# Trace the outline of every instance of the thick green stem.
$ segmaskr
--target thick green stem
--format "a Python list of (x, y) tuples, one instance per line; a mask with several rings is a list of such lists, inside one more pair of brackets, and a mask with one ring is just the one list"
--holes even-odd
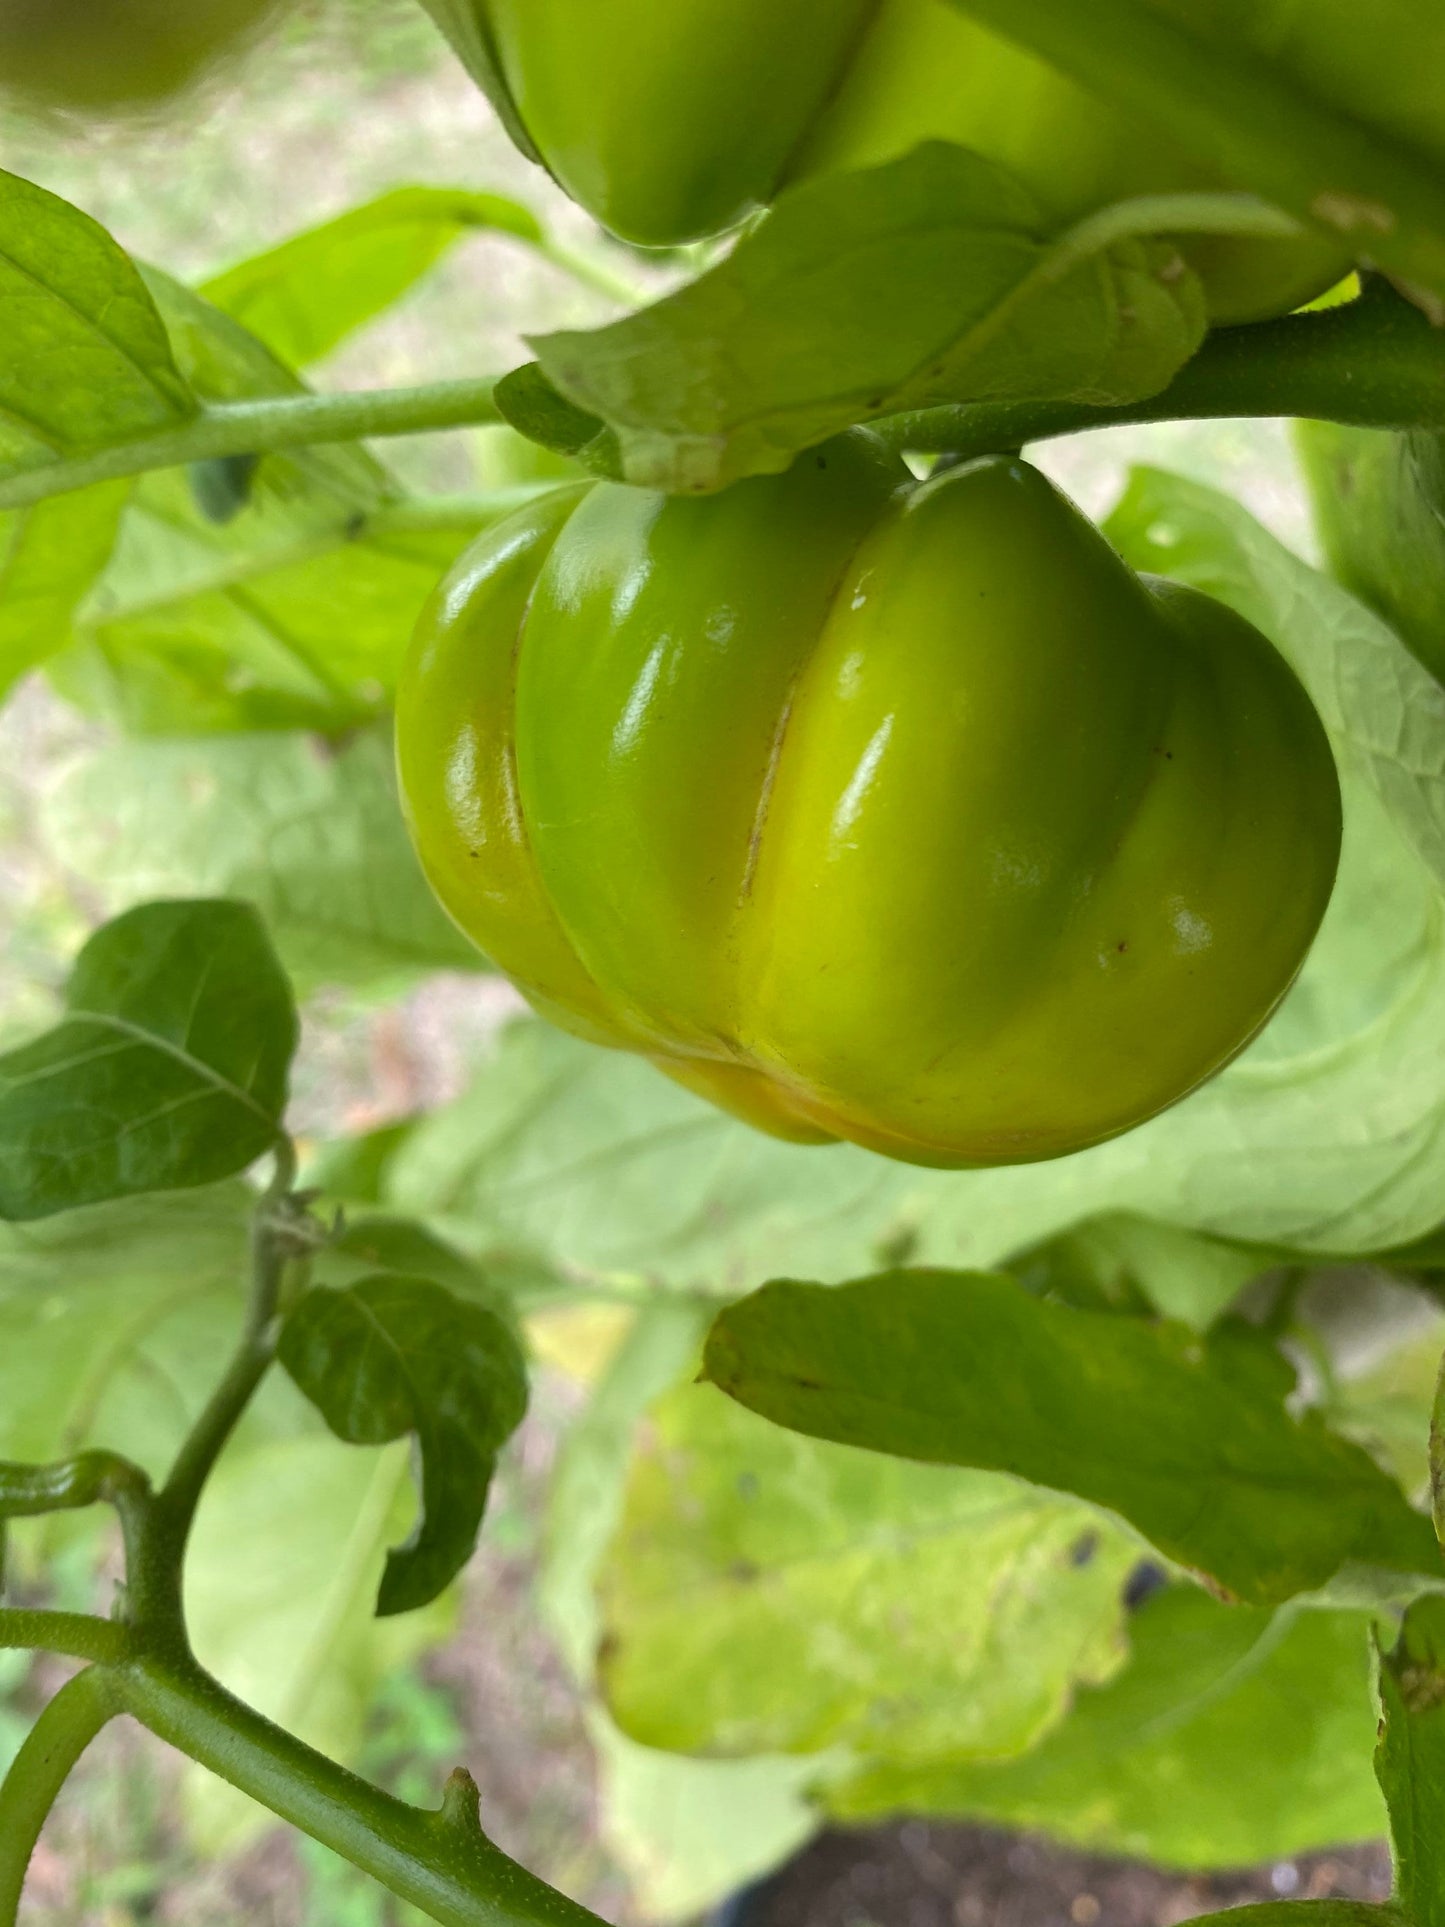
[(0, 510), (13, 509), (109, 480), (229, 456), (269, 453), (294, 447), (418, 433), (501, 421), (493, 399), (494, 377), (431, 384), (424, 387), (331, 395), (308, 395), (210, 406), (183, 426), (79, 456), (34, 464), (0, 479)]
[(950, 405), (889, 417), (873, 425), (894, 447), (971, 456), (1100, 427), (1181, 419), (1282, 416), (1322, 419), (1384, 429), (1429, 428), (1445, 432), (1445, 334), (1383, 283), (1373, 283), (1358, 300), (1333, 308), (1212, 333), (1164, 390), (1139, 402), (1104, 408), (1071, 401), (1030, 401)]
[(326, 1845), (445, 1927), (598, 1927), (597, 1917), (519, 1866), (487, 1840), (454, 1787), (442, 1812), (429, 1813), (413, 1808), (330, 1761), (244, 1705), (192, 1664), (139, 1659), (114, 1675), (123, 1706), (153, 1732), (285, 1820)]
[(42, 1650), (102, 1664), (116, 1664), (130, 1655), (131, 1646), (130, 1634), (126, 1626), (85, 1614), (22, 1608), (0, 1608), (0, 1649)]
[(24, 1743), (0, 1789), (0, 1927), (14, 1927), (27, 1870), (45, 1822), (71, 1770), (97, 1733), (121, 1708), (113, 1677), (105, 1671), (91, 1668), (73, 1677), (51, 1700)]
[[(1095, 95), (1164, 133), (1215, 167), (1223, 178), (1263, 194), (1293, 214), (1338, 235), (1351, 251), (1438, 295), (1445, 291), (1445, 187), (1436, 168), (1392, 138), (1315, 99), (1271, 62), (1221, 43), (1223, 39), (1148, 0), (953, 0), (951, 4), (1075, 78)], [(1360, 10), (1361, 30), (1368, 31), (1368, 10)]]

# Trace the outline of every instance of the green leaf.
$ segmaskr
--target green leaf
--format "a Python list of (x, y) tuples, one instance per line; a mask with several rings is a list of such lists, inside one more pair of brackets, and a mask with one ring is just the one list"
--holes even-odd
[[(0, 176), (0, 474), (177, 425), (196, 412), (197, 401), (174, 360), (166, 328), (135, 264), (96, 222), (58, 197), (12, 174)], [(0, 699), (23, 673), (65, 644), (73, 611), (109, 557), (129, 484), (107, 484), (0, 516)]]
[[(1051, 396), (1108, 404), (1156, 393), (1197, 347), (1205, 329), (1202, 293), (1172, 243), (1137, 238), (1191, 223), (1184, 203), (1171, 215), (1162, 202), (1127, 204), (1051, 240), (1028, 191), (982, 157), (933, 141), (881, 167), (820, 178), (782, 193), (772, 213), (718, 265), (682, 291), (603, 329), (530, 338), (543, 372), (568, 402), (617, 431), (625, 480), (679, 491), (716, 489), (746, 474), (782, 470), (800, 450), (861, 419), (938, 402)], [(1211, 218), (1230, 218), (1225, 207), (1210, 203)]]
[[(128, 730), (161, 732), (308, 727), (339, 733), (384, 712), (417, 617), (440, 576), (480, 528), (515, 506), (519, 495), (407, 502), (384, 469), (358, 444), (268, 454), (255, 465), (244, 505), (223, 522), (208, 517), (185, 469), (151, 473), (135, 487), (109, 567), (76, 613), (77, 645), (53, 663), (52, 676), (71, 701), (118, 719)], [(187, 378), (208, 403), (304, 394), (301, 380), (233, 319), (156, 271), (147, 272)]]
[(292, 237), (272, 249), (237, 264), (206, 282), (199, 292), (244, 325), (286, 363), (298, 368), (322, 360), (348, 335), (386, 310), (420, 280), (457, 241), (470, 233), (499, 232), (540, 248), (546, 237), (536, 217), (519, 202), (499, 195), (463, 189), (411, 186), (396, 189)]
[(429, 1604), (455, 1577), (474, 1550), (497, 1453), (526, 1412), (526, 1373), (517, 1340), (495, 1313), (461, 1300), (430, 1279), (377, 1273), (344, 1290), (315, 1286), (300, 1301), (283, 1327), (278, 1356), (297, 1385), (315, 1405), (334, 1433), (348, 1443), (377, 1445), (414, 1433), (420, 1453), (421, 1516), (411, 1541), (389, 1554), (378, 1597), (377, 1614), (388, 1616)]
[(91, 1445), (125, 1450), (159, 1476), (198, 1410), (228, 1332), (239, 1329), (249, 1257), (249, 1219), (256, 1198), (244, 1183), (233, 1181), (180, 1194), (142, 1197), (88, 1207), (22, 1226), (0, 1223), (0, 1458), (43, 1462)]
[(243, 1169), (278, 1142), (297, 1025), (290, 989), (253, 910), (236, 902), (204, 901), (145, 904), (104, 926), (82, 949), (68, 984), (63, 1021), (44, 1036), (0, 1058), (0, 1216), (23, 1220), (125, 1195), (205, 1184)]
[(657, 1297), (643, 1304), (584, 1410), (565, 1435), (550, 1485), (538, 1602), (564, 1658), (579, 1682), (590, 1682), (601, 1636), (601, 1618), (595, 1580), (620, 1519), (635, 1430), (648, 1407), (676, 1384), (694, 1363), (707, 1322), (704, 1307), (693, 1299)]
[(804, 1434), (938, 1464), (974, 1466), (1007, 1472), (1117, 1512), (1170, 1558), (1245, 1602), (1269, 1605), (1321, 1587), (1347, 1563), (1444, 1577), (1431, 1526), (1360, 1448), (1328, 1432), (1313, 1414), (1296, 1420), (1283, 1407), (1294, 1373), (1263, 1335), (1234, 1322), (1202, 1341), (1184, 1329), (1039, 1301), (1004, 1275), (892, 1272), (838, 1288), (775, 1281), (719, 1314), (704, 1349), (704, 1376), (748, 1408)]
[(1440, 1823), (1445, 1807), (1445, 1599), (1430, 1597), (1416, 1601), (1406, 1615), (1395, 1649), (1381, 1656), (1379, 1683), (1383, 1717), (1375, 1767), (1390, 1811), (1399, 1902), (1415, 1927), (1439, 1927), (1445, 1920), (1445, 1833)]
[[(278, 1438), (258, 1429), (227, 1454), (206, 1485), (186, 1561), (187, 1622), (199, 1660), (245, 1701), (334, 1760), (355, 1761), (382, 1682), (448, 1636), (454, 1615), (448, 1601), (401, 1620), (377, 1621), (373, 1607), (388, 1545), (407, 1530), (411, 1510), (405, 1448), (342, 1453), (324, 1433)], [(270, 1816), (247, 1799), (195, 1768), (182, 1784), (188, 1836), (207, 1855), (231, 1854), (270, 1824)]]
[(1402, 835), (1430, 870), (1438, 885), (1445, 886), (1445, 690), (1389, 627), (1339, 585), (1300, 561), (1230, 497), (1205, 485), (1149, 469), (1135, 470), (1125, 494), (1107, 522), (1107, 533), (1133, 567), (1167, 575), (1220, 598), (1264, 631), (1294, 668), (1319, 711), (1345, 772), (1355, 774), (1381, 797)]
[(127, 482), (102, 485), (53, 498), (31, 507), (0, 514), (0, 635), (0, 701), (26, 672), (52, 655), (68, 641), (73, 613), (111, 556), (129, 489)]
[(175, 425), (195, 412), (196, 402), (174, 359), (165, 326), (135, 265), (97, 222), (54, 195), (12, 174), (0, 174), (0, 373), (0, 474), (34, 464), (38, 456), (92, 449)]
[(605, 1624), (599, 1675), (609, 1710), (623, 1731), (644, 1744), (691, 1754), (732, 1756), (847, 1747), (891, 1759), (1007, 1757), (1027, 1750), (1064, 1716), (1076, 1683), (1106, 1679), (1122, 1661), (1123, 1584), (1138, 1556), (1135, 1539), (1079, 1503), (1049, 1497), (995, 1474), (916, 1465), (801, 1438), (744, 1413), (707, 1387), (688, 1386), (656, 1405), (637, 1441), (624, 1514), (600, 1577)]
[(70, 765), (39, 803), (41, 833), (55, 863), (92, 899), (113, 910), (151, 896), (206, 894), (245, 899), (257, 907), (287, 969), (302, 987), (325, 983), (369, 989), (401, 986), (430, 969), (484, 969), (484, 960), (441, 912), (420, 870), (397, 805), (389, 732), (373, 729), (336, 751), (298, 734), (257, 734), (215, 739), (125, 742), (103, 748)]
[(308, 728), (335, 734), (376, 721), (388, 709), (417, 619), (441, 576), (481, 529), (517, 505), (517, 495), (392, 504), (364, 510), (332, 497), (291, 493), (269, 469), (268, 457), (249, 505), (231, 521), (217, 525), (199, 511), (181, 471), (148, 478), (125, 519), (112, 564), (76, 616), (77, 648), (54, 664), (53, 678), (65, 696), (137, 733), (188, 734), (210, 731)]
[(1366, 1615), (1312, 1611), (1279, 1613), (1220, 1604), (1195, 1588), (1175, 1585), (1150, 1598), (1131, 1619), (1132, 1655), (1127, 1667), (1101, 1688), (1080, 1690), (1072, 1715), (1029, 1755), (1000, 1763), (869, 1764), (821, 1789), (829, 1813), (846, 1822), (868, 1821), (894, 1812), (935, 1815), (1037, 1831), (1089, 1851), (1134, 1857), (1189, 1870), (1239, 1866), (1380, 1835), (1385, 1815), (1370, 1765), (1375, 1723)]

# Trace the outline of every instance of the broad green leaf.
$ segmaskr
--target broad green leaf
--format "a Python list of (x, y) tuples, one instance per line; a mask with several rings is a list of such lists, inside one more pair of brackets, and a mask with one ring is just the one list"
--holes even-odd
[(1122, 1661), (1123, 1584), (1139, 1556), (1135, 1539), (1087, 1508), (994, 1474), (918, 1465), (798, 1437), (739, 1410), (708, 1387), (689, 1385), (654, 1407), (638, 1439), (621, 1525), (600, 1576), (605, 1628), (598, 1669), (607, 1706), (622, 1730), (646, 1745), (692, 1754), (734, 1756), (847, 1747), (892, 1760), (1008, 1757), (1025, 1751), (1063, 1717), (1076, 1683), (1105, 1680)]
[(195, 412), (196, 402), (174, 359), (165, 326), (137, 268), (98, 223), (57, 196), (13, 174), (0, 174), (0, 421), (0, 472), (33, 465), (41, 456), (95, 448), (176, 425)]
[(520, 203), (499, 195), (463, 189), (414, 186), (395, 189), (230, 268), (209, 280), (200, 290), (208, 300), (237, 319), (286, 363), (300, 368), (326, 357), (345, 337), (395, 303), (459, 240), (469, 233), (497, 231), (538, 247), (546, 239), (537, 218)]
[(118, 483), (93, 487), (0, 515), (0, 701), (19, 678), (67, 643), (74, 610), (106, 565), (114, 546), (130, 484)]
[(250, 504), (230, 522), (218, 525), (200, 514), (179, 471), (148, 478), (125, 519), (111, 565), (76, 616), (77, 647), (54, 666), (61, 693), (137, 733), (196, 734), (205, 731), (311, 728), (333, 734), (374, 721), (387, 711), (416, 621), (440, 578), (481, 529), (517, 505), (517, 497), (442, 499), (361, 509), (336, 496), (293, 493), (268, 472), (267, 458)]
[(1278, 1613), (1219, 1604), (1197, 1589), (1177, 1585), (1154, 1595), (1133, 1617), (1131, 1662), (1103, 1688), (1081, 1690), (1072, 1713), (1032, 1754), (1004, 1763), (869, 1764), (821, 1789), (830, 1814), (852, 1823), (898, 1812), (946, 1816), (1041, 1832), (1077, 1847), (1189, 1869), (1228, 1867), (1378, 1837), (1385, 1815), (1370, 1764), (1375, 1724), (1366, 1615), (1311, 1611)]
[(703, 1375), (750, 1409), (804, 1434), (923, 1461), (1004, 1471), (1117, 1512), (1170, 1558), (1243, 1601), (1267, 1605), (1322, 1586), (1346, 1563), (1444, 1577), (1432, 1528), (1364, 1451), (1327, 1431), (1314, 1414), (1295, 1419), (1284, 1409), (1294, 1372), (1263, 1335), (1235, 1321), (1202, 1341), (1184, 1328), (1039, 1301), (1005, 1275), (891, 1272), (839, 1288), (775, 1281), (720, 1313), (706, 1341)]
[(0, 1224), (0, 1458), (43, 1462), (91, 1445), (124, 1450), (158, 1477), (204, 1399), (229, 1336), (239, 1332), (249, 1265), (249, 1221), (255, 1194), (238, 1181), (183, 1193), (143, 1197), (87, 1207), (24, 1226)]
[(1445, 1920), (1445, 1831), (1440, 1822), (1445, 1809), (1445, 1600), (1433, 1596), (1416, 1601), (1407, 1613), (1394, 1649), (1381, 1656), (1379, 1682), (1383, 1718), (1375, 1766), (1390, 1813), (1399, 1902), (1414, 1927), (1439, 1927)]
[[(824, 177), (783, 192), (774, 209), (720, 264), (676, 294), (605, 328), (530, 338), (543, 372), (565, 399), (617, 432), (625, 480), (678, 491), (716, 489), (746, 474), (782, 470), (800, 450), (861, 419), (938, 402), (1043, 396), (1115, 403), (1157, 392), (1197, 347), (1206, 327), (1201, 290), (1172, 244), (1143, 237), (1191, 223), (1183, 205), (1161, 218), (1161, 203), (1121, 204), (1109, 218), (1051, 239), (1028, 190), (983, 158), (939, 141), (879, 167)], [(1235, 203), (1225, 196), (1209, 217), (1227, 222)]]
[(1344, 768), (1355, 773), (1379, 794), (1404, 838), (1445, 888), (1445, 690), (1388, 626), (1339, 585), (1300, 561), (1229, 496), (1198, 483), (1144, 468), (1133, 473), (1128, 489), (1107, 522), (1108, 535), (1134, 567), (1170, 576), (1219, 597), (1265, 632), (1286, 657), (1313, 698)]
[[(447, 1637), (454, 1616), (448, 1601), (401, 1620), (377, 1621), (373, 1605), (388, 1546), (406, 1532), (412, 1511), (404, 1446), (377, 1452), (344, 1452), (325, 1434), (280, 1438), (253, 1435), (227, 1454), (204, 1492), (187, 1561), (186, 1607), (197, 1656), (226, 1686), (277, 1723), (342, 1763), (356, 1759), (380, 1681)], [(231, 1853), (272, 1822), (257, 1805), (195, 1768), (183, 1783), (184, 1814), (193, 1840), (207, 1854)]]
[[(84, 707), (116, 717), (129, 730), (169, 733), (301, 726), (341, 732), (383, 712), (418, 615), (440, 576), (481, 527), (515, 504), (517, 497), (407, 502), (383, 468), (357, 444), (268, 454), (254, 466), (244, 504), (227, 521), (213, 521), (198, 501), (192, 476), (176, 469), (146, 476), (135, 488), (109, 567), (76, 613), (76, 643), (51, 670), (63, 693)], [(306, 393), (300, 379), (232, 318), (152, 269), (149, 278), (189, 382), (208, 403)]]
[(325, 982), (371, 988), (402, 984), (428, 969), (485, 969), (484, 961), (441, 912), (418, 866), (397, 805), (389, 732), (373, 729), (334, 751), (297, 733), (263, 733), (211, 739), (123, 742), (99, 749), (68, 767), (39, 802), (40, 829), (55, 863), (109, 911), (152, 896), (204, 894), (246, 899), (258, 908), (284, 963), (301, 986)]
[(242, 1170), (278, 1141), (298, 1023), (289, 987), (253, 909), (225, 900), (144, 904), (101, 928), (82, 949), (67, 987), (64, 1018), (52, 1031), (0, 1058), (0, 1216), (24, 1220), (127, 1195), (205, 1184)]
[[(0, 473), (174, 426), (195, 412), (197, 404), (173, 357), (167, 331), (137, 268), (98, 223), (58, 197), (12, 174), (0, 176)], [(57, 651), (68, 640), (71, 615), (110, 555), (129, 484), (106, 484), (0, 516), (0, 699), (21, 675)]]
[(385, 1617), (429, 1604), (455, 1578), (474, 1550), (497, 1453), (525, 1415), (526, 1370), (516, 1338), (495, 1312), (463, 1300), (428, 1278), (378, 1272), (343, 1290), (314, 1285), (290, 1313), (280, 1337), (279, 1360), (338, 1437), (352, 1444), (379, 1445), (412, 1434), (419, 1448), (421, 1515), (411, 1540), (389, 1553), (378, 1596), (377, 1613)]

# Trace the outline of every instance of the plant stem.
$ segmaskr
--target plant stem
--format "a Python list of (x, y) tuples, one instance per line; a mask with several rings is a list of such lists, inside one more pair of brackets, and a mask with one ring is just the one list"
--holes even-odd
[(1269, 61), (1228, 43), (1143, 0), (954, 0), (951, 4), (1065, 72), (1101, 99), (1168, 135), (1218, 170), (1223, 178), (1262, 193), (1290, 212), (1341, 237), (1353, 251), (1438, 295), (1445, 291), (1445, 195), (1437, 170), (1385, 132), (1371, 129), (1348, 111), (1320, 102)]
[(894, 448), (946, 452), (967, 457), (1100, 427), (1181, 419), (1276, 416), (1324, 419), (1383, 429), (1431, 428), (1445, 432), (1445, 335), (1384, 283), (1371, 281), (1358, 300), (1336, 307), (1243, 327), (1215, 331), (1163, 390), (1141, 401), (1105, 408), (1072, 401), (1028, 401), (950, 405), (889, 417), (873, 425)]
[(182, 1609), (182, 1576), (187, 1545), (204, 1484), (275, 1356), (277, 1318), (286, 1266), (296, 1249), (300, 1213), (290, 1195), (296, 1173), (296, 1152), (289, 1139), (281, 1138), (274, 1148), (275, 1166), (271, 1183), (257, 1204), (253, 1218), (251, 1290), (245, 1326), (229, 1366), (182, 1445), (165, 1484), (146, 1505), (133, 1543), (128, 1541), (129, 1601), (133, 1623), (151, 1633), (160, 1632), (175, 1649), (188, 1652)]
[(454, 1797), (442, 1813), (427, 1813), (407, 1805), (322, 1756), (245, 1705), (192, 1664), (138, 1659), (115, 1673), (116, 1689), (125, 1709), (163, 1739), (281, 1817), (329, 1847), (446, 1927), (598, 1927), (597, 1917), (512, 1861), (461, 1815)]
[(0, 1927), (15, 1927), (26, 1872), (44, 1824), (72, 1768), (100, 1729), (121, 1709), (113, 1677), (103, 1670), (87, 1669), (69, 1680), (46, 1706), (17, 1755), (0, 1790)]
[(494, 423), (502, 419), (492, 399), (495, 377), (395, 389), (331, 395), (308, 395), (210, 406), (183, 426), (63, 460), (50, 460), (12, 472), (0, 481), (0, 510), (14, 509), (105, 481), (227, 456), (270, 453), (288, 448)]
[(0, 1608), (0, 1649), (36, 1649), (103, 1664), (116, 1664), (128, 1657), (132, 1646), (126, 1626), (85, 1614), (21, 1608)]

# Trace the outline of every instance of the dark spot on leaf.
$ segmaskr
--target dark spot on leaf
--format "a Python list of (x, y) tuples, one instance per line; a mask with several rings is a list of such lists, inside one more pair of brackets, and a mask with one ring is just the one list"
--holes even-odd
[(1123, 1604), (1128, 1611), (1136, 1611), (1158, 1592), (1167, 1586), (1168, 1581), (1165, 1569), (1152, 1560), (1141, 1560), (1132, 1570), (1126, 1579), (1122, 1594)]
[(1128, 946), (1127, 940), (1121, 940), (1116, 946), (1119, 953), (1127, 952)]
[(1074, 1542), (1069, 1551), (1069, 1560), (1074, 1567), (1081, 1568), (1088, 1566), (1092, 1561), (1098, 1549), (1099, 1542), (1098, 1533), (1090, 1531), (1084, 1533)]
[(816, 459), (816, 465), (819, 470), (826, 470), (827, 466), (826, 458), (820, 455)]
[(729, 1566), (729, 1577), (735, 1582), (741, 1584), (752, 1584), (760, 1577), (760, 1568), (749, 1560), (736, 1560)]
[(746, 1470), (737, 1475), (736, 1488), (739, 1498), (746, 1502), (751, 1502), (759, 1496), (760, 1484), (757, 1474), (751, 1471)]

